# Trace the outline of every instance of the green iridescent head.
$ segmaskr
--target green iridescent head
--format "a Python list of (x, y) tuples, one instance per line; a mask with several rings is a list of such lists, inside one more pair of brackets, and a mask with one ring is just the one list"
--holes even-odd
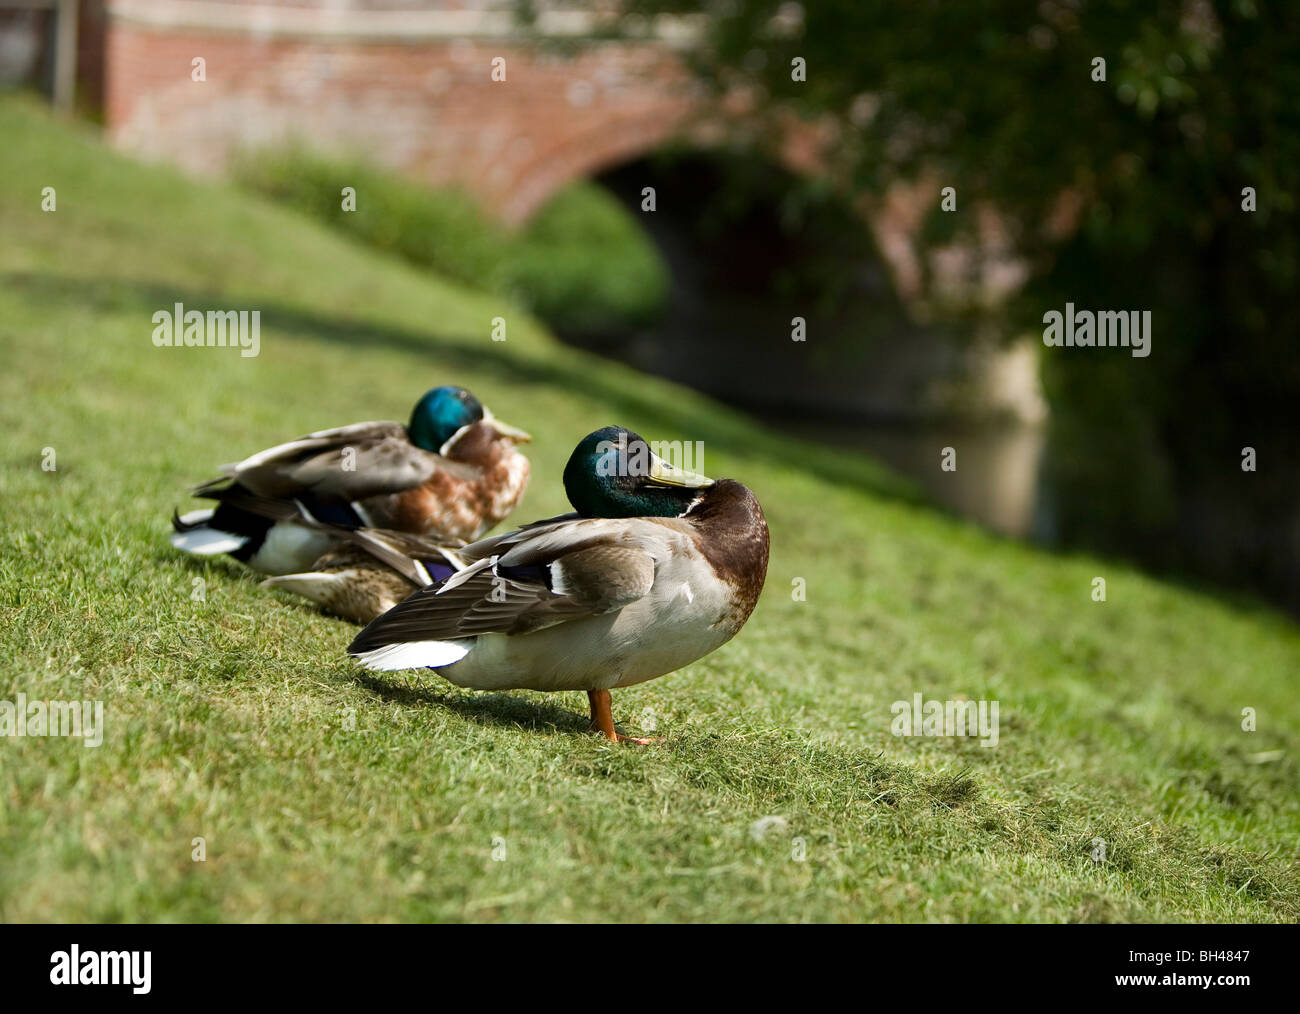
[(498, 419), (472, 394), (464, 388), (448, 385), (430, 390), (415, 404), (408, 427), (411, 442), (422, 449), (436, 453), (447, 453), (449, 443), (469, 427), (479, 422), (486, 422), (495, 432), (494, 437), (501, 437), (518, 444), (531, 440), (529, 434)]
[(683, 515), (700, 495), (701, 490), (713, 484), (713, 479), (671, 466), (657, 456), (641, 436), (624, 428), (611, 426), (595, 431), (584, 438), (574, 450), (565, 468), (563, 478), (566, 493), (576, 512), (587, 517), (619, 518), (638, 517), (677, 517)]

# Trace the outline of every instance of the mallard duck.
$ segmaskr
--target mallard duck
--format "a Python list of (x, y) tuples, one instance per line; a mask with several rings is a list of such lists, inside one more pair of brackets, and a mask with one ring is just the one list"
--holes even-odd
[(769, 548), (768, 528), (758, 501), (747, 487), (731, 479), (711, 479), (678, 469), (659, 459), (637, 433), (609, 426), (585, 437), (572, 454), (563, 474), (565, 490), (576, 511), (470, 544), (457, 552), (467, 567), (439, 584), (419, 590), (365, 627), (347, 651), (373, 670), (432, 668), (455, 685), (476, 689), (587, 690), (593, 727), (611, 740), (645, 741), (618, 734), (612, 720), (610, 691), (668, 674), (720, 647), (740, 630), (757, 602), (765, 578)]
[(261, 582), (260, 587), (284, 590), (307, 598), (328, 612), (361, 625), (367, 624), (394, 606), (416, 590), (447, 579), (464, 566), (453, 549), (436, 543), (426, 537), (389, 530), (364, 528), (353, 530), (331, 530), (340, 545), (319, 558), (310, 571), (270, 577)]
[(355, 528), (325, 523), (313, 518), (300, 503), (257, 496), (239, 488), (231, 492), (222, 505), (276, 524), (301, 529), (330, 548), (315, 561), (310, 570), (266, 578), (258, 587), (281, 589), (307, 598), (328, 611), (364, 626), (415, 590), (446, 579), (465, 566), (456, 554), (456, 548), (425, 536), (387, 529)]
[(223, 475), (196, 488), (193, 495), (218, 501), (218, 507), (173, 516), (172, 545), (189, 552), (205, 555), (227, 553), (264, 574), (285, 574), (308, 571), (321, 556), (337, 548), (338, 541), (322, 530), (298, 523), (296, 508), (282, 519), (241, 508), (238, 500), (247, 495), (302, 507), (310, 517), (327, 524), (390, 529), (458, 543), (477, 538), (507, 516), (521, 498), (529, 476), (529, 462), (515, 447), (530, 435), (495, 418), (472, 394), (460, 387), (446, 386), (430, 390), (415, 405), (408, 427), (396, 422), (367, 422), (311, 433), (222, 468)]

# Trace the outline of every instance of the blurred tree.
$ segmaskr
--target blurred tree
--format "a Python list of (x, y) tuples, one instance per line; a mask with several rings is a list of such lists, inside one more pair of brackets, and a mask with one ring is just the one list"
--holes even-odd
[[(720, 94), (747, 97), (773, 138), (792, 114), (828, 130), (827, 173), (853, 192), (879, 195), (896, 182), (930, 180), (958, 189), (958, 212), (940, 213), (938, 193), (919, 243), (975, 242), (976, 208), (995, 207), (1029, 273), (1027, 283), (997, 310), (1005, 334), (1043, 331), (1042, 313), (1073, 301), (1080, 309), (1152, 310), (1152, 355), (1142, 360), (1121, 349), (1044, 349), (1044, 373), (1056, 418), (1050, 452), (1061, 531), (1068, 538), (1136, 554), (1148, 562), (1256, 584), (1300, 606), (1300, 477), (1295, 446), (1300, 374), (1295, 292), (1300, 266), (1295, 199), (1300, 191), (1300, 4), (1259, 0), (1003, 0), (961, 4), (922, 0), (899, 4), (851, 0), (725, 0), (707, 6), (702, 44), (690, 55), (693, 69)], [(629, 0), (624, 28), (634, 32), (657, 14), (698, 14), (698, 5), (672, 0)], [(1257, 449), (1258, 472), (1240, 468), (1245, 446)]]

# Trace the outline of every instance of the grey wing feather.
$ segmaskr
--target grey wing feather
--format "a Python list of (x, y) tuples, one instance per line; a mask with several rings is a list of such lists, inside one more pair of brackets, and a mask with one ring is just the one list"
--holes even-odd
[(556, 530), (562, 530), (568, 523), (580, 520), (580, 515), (574, 512), (564, 514), (524, 525), (518, 529), (481, 539), (462, 548), (459, 554), (467, 563), (488, 558), (507, 552), (510, 548)]
[(441, 558), (459, 571), (465, 564), (457, 557), (454, 546), (444, 545), (430, 538), (386, 529), (364, 529), (344, 530), (342, 537), (375, 559), (385, 564), (419, 586), (428, 585), (429, 577), (425, 567), (417, 562), (422, 558)]
[(427, 480), (437, 468), (437, 456), (413, 446), (404, 437), (389, 436), (364, 443), (338, 445), (276, 470), (276, 479), (290, 483), (294, 488), (307, 489), (319, 494), (337, 496), (351, 500), (362, 499), (375, 494), (410, 489)]
[(257, 453), (238, 463), (223, 467), (224, 478), (211, 481), (198, 488), (201, 493), (231, 478), (263, 497), (286, 497), (306, 490), (353, 501), (379, 494), (397, 492), (418, 486), (440, 469), (462, 478), (476, 478), (482, 473), (474, 467), (453, 461), (410, 444), (406, 428), (397, 422), (364, 422), (314, 433)]
[[(369, 625), (348, 650), (355, 654), (388, 644), (424, 640), (449, 640), (489, 633), (521, 634), (571, 620), (615, 611), (644, 596), (654, 583), (655, 558), (645, 549), (606, 540), (594, 542), (579, 522), (565, 522), (567, 547), (543, 553), (525, 542), (512, 547), (505, 555), (482, 558), (440, 585), (419, 590)], [(545, 535), (555, 535), (555, 528), (548, 525)]]

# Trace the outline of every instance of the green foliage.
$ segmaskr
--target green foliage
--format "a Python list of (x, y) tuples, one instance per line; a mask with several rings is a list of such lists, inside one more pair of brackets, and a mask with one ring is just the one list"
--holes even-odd
[(636, 220), (606, 191), (596, 184), (581, 182), (565, 188), (540, 209), (512, 245), (506, 273), (514, 290), (540, 317), (562, 332), (578, 334), (599, 334), (622, 332), (653, 319), (668, 296), (668, 269)]
[[(430, 188), (373, 167), (362, 161), (330, 158), (297, 146), (241, 157), (235, 168), (236, 177), (249, 187), (345, 231), (380, 250), (405, 257), (411, 263), (431, 269), (451, 279), (489, 290), (500, 287), (508, 242), (500, 229), (490, 222), (468, 195), (452, 189)], [(343, 187), (351, 187), (356, 193), (355, 210), (343, 210)]]
[[(328, 157), (300, 147), (244, 155), (236, 166), (236, 176), (249, 187), (345, 231), (380, 250), (396, 254), (448, 278), (494, 292), (507, 292), (559, 331), (578, 334), (627, 331), (655, 317), (667, 295), (667, 273), (655, 249), (634, 218), (615, 200), (595, 184), (577, 183), (556, 194), (519, 233), (511, 233), (489, 218), (470, 195), (457, 190), (427, 187), (369, 165), (363, 160)], [(355, 210), (343, 210), (343, 187), (352, 187), (356, 195)]]
[[(1065, 526), (1083, 542), (1122, 549), (1152, 563), (1175, 563), (1225, 580), (1259, 582), (1300, 608), (1295, 579), (1295, 504), (1300, 501), (1300, 460), (1294, 439), (1295, 404), (1300, 403), (1300, 357), (1295, 355), (1295, 296), (1300, 274), (1300, 5), (1249, 0), (1128, 0), (869, 3), (839, 0), (791, 5), (779, 0), (739, 0), (711, 8), (704, 44), (692, 56), (701, 79), (722, 90), (742, 87), (768, 119), (772, 144), (790, 113), (838, 128), (828, 152), (831, 174), (851, 190), (879, 195), (896, 182), (925, 178), (958, 191), (958, 212), (929, 216), (921, 244), (976, 240), (979, 207), (995, 208), (1032, 277), (1017, 299), (1001, 309), (1003, 334), (1042, 333), (1042, 313), (1071, 302), (1084, 309), (1151, 309), (1154, 332), (1151, 358), (1121, 362), (1119, 350), (1047, 351), (1044, 358), (1057, 426), (1050, 453), (1060, 481), (1060, 501), (1077, 523)], [(677, 0), (636, 0), (630, 8), (642, 14), (693, 9)], [(1238, 465), (1242, 446), (1255, 447), (1266, 466), (1243, 482)], [(1258, 210), (1242, 210), (1244, 187), (1255, 188)], [(806, 60), (807, 81), (792, 80), (793, 59)], [(1093, 79), (1096, 59), (1105, 60), (1105, 80)], [(1088, 460), (1073, 474), (1069, 462)]]

